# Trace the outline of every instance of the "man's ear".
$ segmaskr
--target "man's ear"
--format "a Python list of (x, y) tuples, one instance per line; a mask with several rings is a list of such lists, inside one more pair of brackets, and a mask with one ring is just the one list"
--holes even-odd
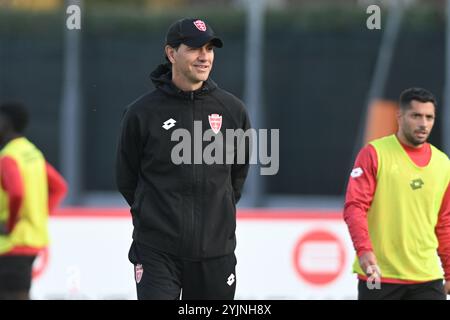
[(172, 47), (168, 45), (166, 45), (165, 48), (165, 52), (167, 57), (172, 64), (175, 62), (174, 56), (175, 48)]
[(398, 124), (400, 124), (401, 118), (404, 114), (404, 110), (403, 109), (399, 107), (397, 111), (396, 116)]

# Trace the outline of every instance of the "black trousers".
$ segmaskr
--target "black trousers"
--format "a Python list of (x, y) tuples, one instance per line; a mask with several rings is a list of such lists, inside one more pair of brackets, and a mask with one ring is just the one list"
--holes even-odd
[(236, 287), (236, 274), (235, 272), (236, 260), (234, 253), (229, 255), (216, 258), (206, 259), (195, 261), (181, 259), (153, 249), (133, 241), (129, 253), (129, 260), (134, 265), (134, 269), (138, 300), (230, 300), (234, 299)]
[(32, 266), (36, 256), (4, 255), (0, 257), (0, 296), (4, 296), (9, 294), (13, 292), (26, 292), (30, 290), (32, 278)]
[(417, 284), (399, 284), (381, 283), (380, 289), (368, 289), (366, 281), (359, 280), (358, 285), (358, 300), (446, 300), (446, 294), (444, 291), (443, 279)]

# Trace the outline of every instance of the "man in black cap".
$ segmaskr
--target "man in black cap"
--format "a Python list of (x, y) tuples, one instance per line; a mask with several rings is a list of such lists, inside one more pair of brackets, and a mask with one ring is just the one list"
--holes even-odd
[[(234, 299), (236, 284), (235, 266), (236, 262), (235, 251), (236, 204), (240, 197), (249, 166), (248, 140), (232, 138), (232, 147), (236, 150), (244, 146), (245, 162), (240, 161), (207, 164), (203, 159), (198, 163), (198, 156), (202, 157), (204, 150), (195, 150), (194, 132), (203, 134), (209, 131), (214, 141), (221, 136), (225, 142), (225, 130), (230, 129), (243, 132), (250, 128), (249, 118), (242, 102), (236, 97), (217, 86), (209, 77), (214, 59), (214, 47), (222, 47), (223, 43), (214, 33), (211, 27), (201, 19), (181, 19), (171, 25), (166, 36), (165, 53), (168, 63), (159, 66), (150, 74), (156, 89), (140, 98), (128, 106), (122, 121), (117, 153), (116, 173), (118, 188), (130, 206), (134, 229), (133, 240), (129, 253), (129, 259), (134, 265), (138, 299)], [(189, 145), (194, 148), (182, 155), (183, 162), (174, 161), (174, 148), (180, 140), (179, 132), (190, 134)]]

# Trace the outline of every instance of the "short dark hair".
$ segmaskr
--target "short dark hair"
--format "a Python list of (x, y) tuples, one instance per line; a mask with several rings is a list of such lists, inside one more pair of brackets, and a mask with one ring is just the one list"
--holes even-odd
[(25, 106), (21, 102), (12, 101), (8, 102), (0, 104), (0, 114), (6, 118), (7, 118), (16, 132), (22, 134), (25, 130), (27, 126), (29, 118), (27, 110)]
[(436, 99), (432, 93), (425, 89), (421, 88), (409, 88), (401, 92), (399, 104), (400, 102), (400, 107), (402, 110), (406, 110), (410, 108), (411, 106), (411, 101), (415, 100), (423, 103), (428, 102), (432, 102), (436, 108), (437, 104)]
[[(166, 44), (168, 45), (177, 51), (181, 44), (182, 43), (178, 43), (180, 44), (172, 45)], [(167, 54), (164, 53), (165, 59), (170, 65), (171, 63), (171, 62), (168, 57)]]

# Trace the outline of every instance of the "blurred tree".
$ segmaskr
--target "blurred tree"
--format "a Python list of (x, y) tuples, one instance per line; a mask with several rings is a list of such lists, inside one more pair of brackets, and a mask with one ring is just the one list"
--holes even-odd
[(44, 11), (53, 10), (61, 6), (64, 0), (0, 0), (0, 6), (13, 8), (18, 9), (27, 10)]

